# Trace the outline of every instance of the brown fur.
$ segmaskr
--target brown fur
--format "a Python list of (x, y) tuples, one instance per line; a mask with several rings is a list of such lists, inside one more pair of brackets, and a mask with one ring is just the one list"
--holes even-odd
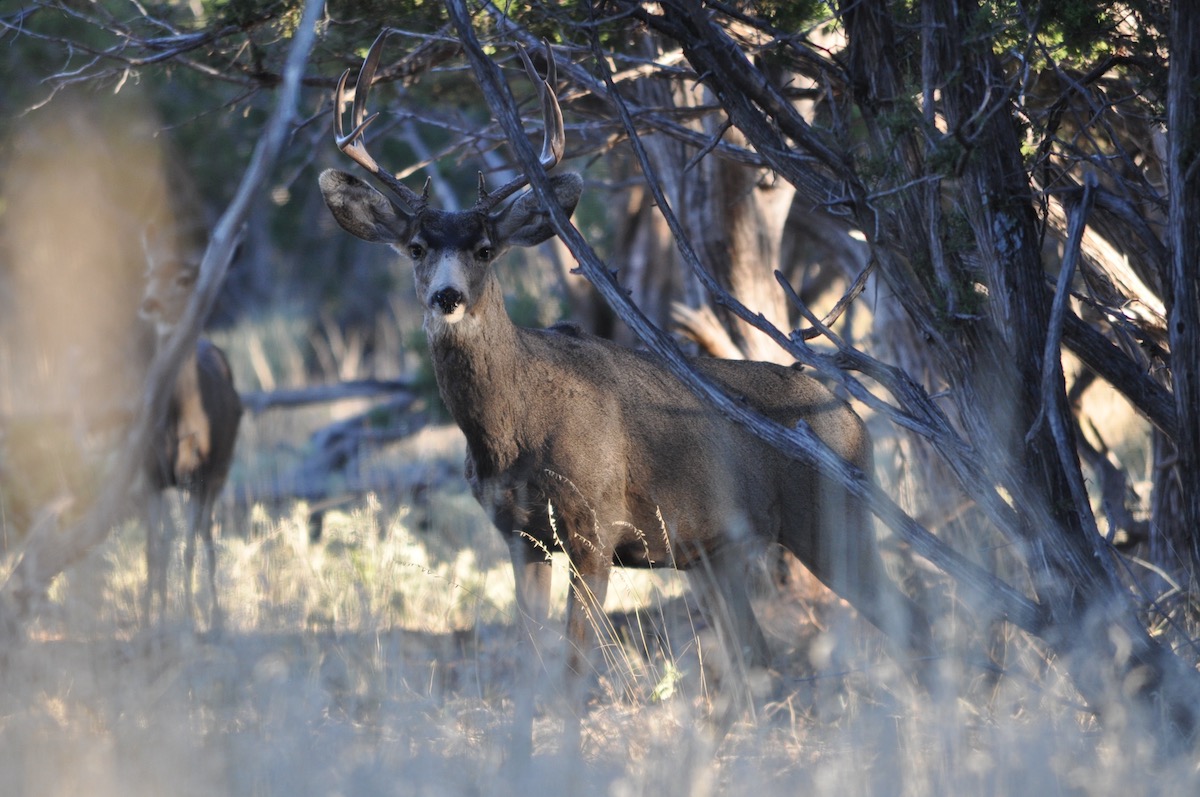
[[(361, 237), (390, 243), (412, 261), (439, 389), (468, 443), (467, 473), (475, 494), (511, 547), (522, 611), (540, 623), (548, 611), (549, 572), (542, 548), (565, 548), (573, 567), (567, 620), (571, 671), (583, 673), (596, 640), (588, 614), (602, 607), (611, 566), (671, 566), (695, 570), (725, 638), (747, 665), (764, 665), (768, 654), (746, 591), (748, 557), (771, 541), (781, 543), (870, 620), (920, 654), (928, 650), (929, 628), (923, 612), (887, 579), (877, 552), (872, 517), (841, 488), (728, 421), (694, 395), (652, 357), (567, 327), (536, 331), (516, 327), (506, 313), (492, 263), (509, 245), (533, 245), (552, 235), (529, 193), (495, 216), (425, 210), (413, 217), (356, 177), (329, 170), (319, 180), (329, 207), (343, 227)], [(872, 447), (864, 425), (852, 409), (817, 381), (794, 369), (758, 362), (699, 359), (693, 365), (732, 394), (780, 424), (808, 423), (819, 437), (850, 462), (870, 472)], [(560, 204), (570, 212), (578, 199), (582, 183), (575, 174), (551, 178)]]

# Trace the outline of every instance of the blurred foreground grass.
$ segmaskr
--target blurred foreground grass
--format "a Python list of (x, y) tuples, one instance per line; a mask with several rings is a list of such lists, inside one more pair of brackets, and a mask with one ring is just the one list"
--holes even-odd
[[(503, 547), (464, 489), (449, 486), (417, 507), (402, 504), (386, 511), (374, 500), (328, 517), (324, 543), (310, 546), (303, 505), (275, 517), (256, 506), (248, 520), (249, 534), (221, 536), (219, 587), (229, 621), (220, 636), (190, 630), (177, 597), (170, 619), (157, 628), (143, 628), (137, 615), (145, 568), (141, 530), (132, 522), (59, 581), (25, 645), (4, 652), (0, 672), (0, 792), (13, 795), (474, 795), (478, 794), (671, 795), (1188, 794), (1199, 782), (1189, 762), (1155, 768), (1138, 741), (1101, 728), (1079, 712), (1053, 664), (1017, 650), (1022, 675), (991, 683), (966, 667), (946, 698), (932, 703), (900, 681), (874, 635), (853, 617), (833, 610), (822, 633), (793, 629), (809, 643), (798, 653), (785, 638), (776, 639), (783, 665), (779, 687), (723, 738), (714, 739), (706, 722), (715, 694), (693, 636), (704, 624), (680, 610), (684, 591), (677, 576), (625, 572), (614, 582), (611, 609), (641, 607), (639, 615), (612, 612), (617, 628), (585, 728), (582, 765), (559, 749), (552, 685), (563, 660), (555, 640), (543, 644), (539, 662), (517, 661), (510, 573)], [(511, 679), (518, 665), (545, 670), (544, 712), (536, 727), (534, 765), (514, 780), (505, 757)], [(555, 573), (561, 612), (565, 576)]]
[[(220, 512), (218, 587), (227, 623), (219, 636), (183, 618), (178, 538), (167, 620), (148, 628), (139, 614), (145, 572), (143, 531), (131, 521), (57, 581), (23, 644), (0, 652), (0, 797), (66, 797), (426, 795), (593, 795), (673, 797), (831, 795), (1061, 795), (1195, 794), (1200, 783), (1193, 761), (1155, 762), (1144, 740), (1124, 732), (1119, 713), (1101, 725), (1084, 712), (1062, 671), (1029, 640), (956, 611), (952, 587), (930, 576), (930, 598), (943, 608), (936, 632), (946, 649), (944, 693), (930, 700), (900, 676), (876, 632), (837, 604), (759, 603), (778, 666), (773, 682), (748, 715), (717, 737), (708, 720), (720, 711), (722, 659), (678, 574), (617, 570), (608, 595), (603, 668), (584, 725), (583, 762), (560, 748), (556, 693), (564, 657), (561, 631), (567, 575), (556, 561), (554, 617), (533, 661), (519, 661), (508, 553), (460, 478), (464, 445), (457, 429), (433, 426), (360, 461), (355, 477), (404, 472), (409, 486), (360, 496), (326, 514), (322, 542), (309, 543), (309, 507), (288, 497), (289, 477), (309, 453), (311, 432), (369, 406), (346, 402), (245, 418), (234, 473)], [(242, 390), (308, 383), (294, 327), (277, 319), (216, 338), (227, 350)], [(519, 667), (534, 667), (543, 685), (532, 765), (517, 777), (506, 755), (513, 682)], [(326, 379), (397, 375), (367, 369)], [(1001, 661), (1005, 675), (981, 665), (990, 655)]]

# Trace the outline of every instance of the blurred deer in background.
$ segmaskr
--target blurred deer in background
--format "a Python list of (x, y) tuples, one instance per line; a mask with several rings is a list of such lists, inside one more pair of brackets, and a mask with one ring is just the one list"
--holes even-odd
[[(842, 488), (725, 419), (649, 356), (563, 325), (545, 330), (517, 328), (508, 316), (492, 263), (510, 247), (539, 245), (555, 233), (532, 191), (503, 204), (529, 181), (523, 176), (489, 193), (481, 182), (475, 206), (459, 212), (440, 211), (379, 166), (365, 148), (366, 100), (386, 33), (370, 49), (356, 82), (352, 131), (343, 134), (341, 119), (348, 73), (341, 79), (334, 102), (338, 147), (396, 194), (391, 199), (353, 175), (327, 169), (319, 180), (327, 204), (342, 228), (365, 240), (389, 244), (412, 263), (437, 383), (447, 407), (467, 438), (466, 472), (474, 493), (508, 543), (516, 576), (518, 607), (530, 632), (549, 615), (550, 549), (566, 549), (571, 577), (567, 617), (569, 699), (579, 713), (612, 566), (690, 568), (730, 657), (750, 667), (765, 666), (769, 654), (747, 592), (749, 560), (769, 542), (780, 542), (873, 624), (895, 636), (912, 656), (928, 655), (931, 635), (925, 613), (887, 578), (878, 554), (872, 516)], [(774, 421), (790, 426), (804, 423), (845, 459), (870, 473), (873, 450), (864, 424), (849, 406), (800, 370), (758, 362), (695, 359), (694, 368)], [(562, 117), (554, 92), (554, 59), (547, 45), (548, 78), (542, 81), (524, 51), (525, 67), (540, 93), (545, 129), (541, 163), (548, 170), (562, 158), (565, 140)], [(533, 698), (519, 693), (514, 735), (519, 755), (529, 755)], [(557, 203), (571, 213), (581, 195), (582, 179), (574, 173), (550, 178)], [(567, 718), (567, 734), (579, 745), (578, 715)], [(535, 669), (530, 655), (522, 669)]]
[[(162, 427), (156, 433), (154, 446), (146, 454), (146, 475), (150, 491), (145, 512), (148, 581), (143, 604), (145, 618), (150, 619), (157, 595), (159, 611), (165, 615), (169, 556), (172, 524), (164, 490), (173, 487), (187, 492), (188, 526), (184, 556), (184, 590), (187, 621), (193, 622), (193, 578), (196, 538), (202, 536), (206, 552), (211, 603), (210, 628), (219, 628), (222, 620), (216, 589), (216, 560), (212, 528), (214, 504), (229, 474), (242, 408), (224, 352), (203, 337), (181, 364)], [(143, 247), (147, 264), (140, 316), (155, 326), (156, 347), (160, 347), (173, 332), (189, 303), (199, 272), (199, 258), (181, 257), (175, 242), (152, 228), (143, 234)]]

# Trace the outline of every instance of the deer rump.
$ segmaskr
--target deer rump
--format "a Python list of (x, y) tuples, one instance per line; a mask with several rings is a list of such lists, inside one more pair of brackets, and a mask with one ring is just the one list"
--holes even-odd
[(152, 447), (146, 465), (151, 487), (158, 490), (174, 487), (194, 492), (209, 489), (215, 493), (224, 484), (231, 464), (242, 408), (237, 392), (232, 386), (231, 371), (223, 352), (208, 340), (201, 338), (197, 343), (194, 359), (188, 357), (181, 366), (181, 371), (192, 367), (196, 369), (195, 379), (188, 388), (199, 391), (200, 409), (208, 419), (232, 419), (232, 422), (208, 424), (208, 439), (203, 447), (207, 452), (196, 468), (182, 469), (177, 466), (182, 436), (186, 435), (188, 424), (184, 418), (186, 398), (179, 395), (179, 385), (170, 398), (165, 419)]

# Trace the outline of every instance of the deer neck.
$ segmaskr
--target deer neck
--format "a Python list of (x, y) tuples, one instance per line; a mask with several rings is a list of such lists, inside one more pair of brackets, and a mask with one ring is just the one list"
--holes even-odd
[[(184, 356), (177, 373), (175, 387), (173, 394), (177, 400), (182, 400), (187, 393), (199, 392), (199, 380), (196, 347), (192, 347)], [(175, 329), (175, 325), (166, 325), (160, 324), (157, 330), (156, 351), (161, 352), (166, 349), (169, 340)]]
[(425, 325), (436, 379), (445, 405), (466, 436), (481, 476), (489, 475), (489, 471), (501, 470), (515, 461), (522, 441), (526, 438), (525, 420), (527, 399), (520, 391), (521, 374), (526, 370), (522, 361), (518, 329), (508, 316), (499, 284), (494, 277), (487, 280), (480, 299), (457, 324), (447, 324), (426, 314)]

